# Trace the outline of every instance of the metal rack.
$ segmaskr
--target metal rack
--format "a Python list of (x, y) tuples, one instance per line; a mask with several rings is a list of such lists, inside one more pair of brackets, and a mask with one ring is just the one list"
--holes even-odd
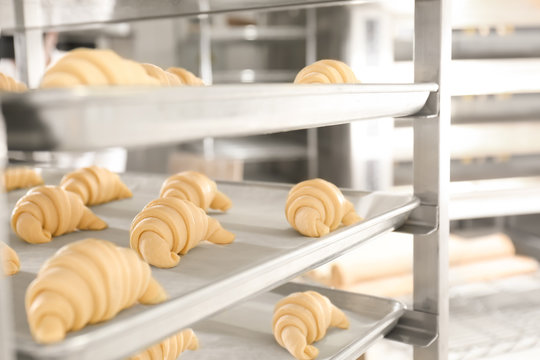
[[(415, 84), (390, 86), (374, 85), (294, 86), (288, 85), (241, 87), (213, 87), (198, 89), (117, 89), (32, 92), (22, 95), (9, 96), (2, 94), (2, 110), (6, 119), (8, 138), (24, 135), (26, 130), (14, 127), (16, 116), (48, 128), (54, 141), (40, 144), (38, 148), (68, 150), (116, 145), (125, 140), (132, 146), (178, 141), (210, 135), (219, 136), (273, 132), (387, 116), (407, 116), (414, 119), (414, 200), (402, 215), (411, 211), (407, 222), (401, 229), (415, 234), (414, 304), (412, 310), (406, 310), (389, 336), (414, 345), (415, 360), (447, 358), (448, 297), (447, 268), (449, 153), (448, 139), (443, 136), (449, 129), (450, 97), (447, 86), (447, 68), (450, 58), (449, 0), (415, 0)], [(270, 278), (267, 274), (258, 286), (242, 286), (242, 276), (227, 277), (204, 288), (136, 315), (137, 309), (122, 315), (124, 330), (140, 321), (161, 318), (168, 335), (188, 324), (286, 280), (299, 272), (313, 267), (336, 256), (369, 237), (395, 228), (399, 223), (369, 225), (369, 221), (338, 232), (333, 235), (306, 245), (305, 251), (297, 250), (267, 261), (267, 269), (280, 270)], [(1, 16), (0, 25), (13, 28), (27, 50), (29, 41), (43, 28), (162, 17), (206, 15), (217, 12), (251, 9), (263, 10), (347, 3), (340, 1), (292, 1), (274, 0), (263, 5), (255, 1), (130, 1), (102, 2), (115, 5), (106, 17), (93, 15), (83, 1), (71, 6), (67, 14), (50, 12), (61, 7), (63, 2), (4, 1), (0, 2), (1, 14), (17, 14), (7, 20)], [(10, 337), (9, 306), (0, 297), (0, 346), (6, 359), (10, 359), (13, 344)], [(227, 294), (225, 301), (202, 302), (209, 308), (197, 316), (192, 309), (174, 314), (177, 319), (185, 317), (181, 323), (167, 321), (174, 307), (202, 296), (206, 299)], [(110, 346), (100, 348), (107, 338), (109, 345), (120, 337), (105, 326), (98, 342), (92, 344), (94, 351), (112, 351)], [(140, 345), (155, 340), (145, 327), (132, 326)], [(358, 340), (363, 345), (349, 355), (357, 355), (379, 336)], [(110, 137), (111, 125), (126, 132), (126, 138)], [(235, 106), (224, 105), (227, 110), (208, 108), (204, 105), (230, 102)], [(70, 122), (70, 129), (76, 129), (71, 138), (65, 135), (66, 128), (55, 123)], [(271, 123), (257, 118), (274, 121), (285, 112), (290, 116), (286, 122)], [(18, 51), (20, 63), (27, 65), (28, 51)], [(359, 237), (351, 236), (363, 226), (372, 230)], [(175, 104), (181, 95), (191, 97), (192, 103)], [(236, 292), (221, 292), (236, 279)], [(324, 256), (309, 260), (318, 251), (325, 252)], [(253, 88), (261, 91), (251, 97), (241, 92), (251, 93)], [(126, 356), (118, 350), (106, 356)], [(0, 294), (6, 294), (5, 285), (0, 281)], [(285, 260), (299, 265), (283, 266)], [(165, 272), (156, 271), (157, 275), (166, 278)], [(319, 248), (325, 244), (330, 244), (324, 251)], [(239, 185), (242, 193), (247, 185)], [(414, 100), (407, 96), (415, 92)], [(183, 131), (193, 131), (188, 136)]]

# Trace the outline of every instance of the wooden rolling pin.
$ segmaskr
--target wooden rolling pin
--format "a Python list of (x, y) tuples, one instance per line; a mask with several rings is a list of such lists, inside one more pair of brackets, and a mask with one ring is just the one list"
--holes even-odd
[[(329, 276), (320, 271), (311, 274), (313, 278), (332, 286), (341, 287), (363, 281), (402, 274), (412, 273), (413, 257), (413, 241), (411, 236), (400, 234), (391, 234), (393, 235), (378, 238), (332, 263)], [(469, 263), (486, 259), (498, 258), (515, 254), (515, 249), (510, 238), (503, 233), (495, 233), (490, 235), (468, 239), (453, 235), (450, 236), (449, 245), (449, 261), (451, 266)]]
[[(538, 262), (534, 259), (522, 256), (508, 256), (504, 257), (486, 260), (452, 267), (449, 272), (449, 282), (450, 286), (460, 285), (470, 283), (488, 281), (523, 274), (534, 272), (538, 270)], [(413, 277), (410, 273), (396, 276), (392, 276), (345, 286), (340, 288), (349, 291), (378, 296), (397, 297), (411, 294), (413, 290)]]

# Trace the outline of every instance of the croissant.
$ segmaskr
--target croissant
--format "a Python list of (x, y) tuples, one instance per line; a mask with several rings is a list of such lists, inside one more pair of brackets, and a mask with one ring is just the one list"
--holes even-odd
[(40, 174), (30, 168), (24, 167), (14, 167), (5, 169), (4, 174), (4, 184), (7, 192), (15, 189), (31, 187), (43, 184), (43, 180)]
[(346, 329), (349, 327), (349, 322), (346, 316), (342, 311), (332, 304), (328, 298), (314, 291), (308, 291), (294, 293), (282, 299), (275, 305), (273, 319), (273, 333), (276, 340), (281, 346), (285, 348), (297, 359), (314, 359), (319, 353), (318, 349), (310, 344), (321, 339), (325, 336), (326, 332), (329, 327), (335, 327)]
[(20, 267), (20, 263), (19, 258), (16, 252), (10, 247), (6, 244), (0, 241), (0, 259), (2, 263), (2, 267), (4, 275), (14, 275), (19, 271)]
[(293, 83), (299, 84), (322, 83), (326, 84), (331, 83), (357, 83), (358, 81), (351, 68), (343, 62), (335, 60), (320, 60), (303, 68), (297, 75)]
[(34, 339), (40, 343), (52, 343), (62, 340), (68, 331), (77, 331), (87, 325), (111, 319), (120, 311), (134, 305), (137, 301), (144, 304), (155, 304), (166, 300), (167, 296), (161, 285), (152, 278), (150, 267), (145, 263), (130, 249), (118, 247), (109, 241), (94, 239), (87, 239), (71, 243), (61, 248), (42, 266), (33, 282), (26, 288), (25, 305), (29, 326)]
[(25, 84), (17, 81), (11, 77), (0, 72), (0, 91), (17, 92), (23, 92), (27, 90), (27, 88)]
[(120, 199), (132, 197), (132, 193), (129, 188), (125, 185), (117, 174), (110, 171), (108, 169), (96, 166), (91, 166), (74, 171), (65, 175), (62, 179), (60, 185), (64, 189), (73, 192), (80, 196), (85, 205), (94, 205)]
[(177, 76), (180, 80), (182, 84), (187, 85), (198, 86), (202, 86), (204, 85), (203, 81), (192, 73), (187, 70), (183, 68), (175, 67), (171, 67), (167, 69), (167, 72), (171, 73)]
[(162, 185), (160, 193), (160, 197), (175, 197), (190, 201), (206, 211), (210, 208), (225, 211), (229, 209), (232, 205), (232, 201), (223, 193), (218, 190), (216, 183), (203, 174), (195, 171), (184, 171), (176, 174), (168, 178)]
[(327, 181), (320, 179), (313, 179), (304, 181), (294, 186), (289, 192), (285, 208), (286, 217), (291, 226), (305, 236), (314, 237), (318, 237), (323, 236), (336, 229), (340, 224), (349, 225), (361, 221), (361, 217), (355, 212), (353, 204), (345, 198), (339, 189), (333, 184)]
[(18, 200), (11, 214), (11, 226), (14, 232), (25, 241), (33, 244), (50, 242), (52, 237), (75, 231), (76, 229), (87, 230), (100, 230), (106, 228), (108, 225), (83, 204), (82, 200), (74, 193), (65, 190), (56, 186), (40, 186), (30, 190), (22, 197)]
[(180, 354), (186, 350), (197, 350), (199, 346), (198, 339), (192, 329), (186, 329), (175, 335), (166, 339), (165, 340), (130, 358), (130, 360), (176, 360)]
[(222, 228), (218, 221), (206, 215), (205, 211), (190, 202), (172, 197), (157, 199), (148, 203), (140, 213), (133, 220), (130, 231), (130, 246), (145, 260), (152, 265), (162, 268), (174, 267), (180, 260), (179, 254), (185, 254), (204, 239), (217, 244), (229, 244), (236, 238), (233, 234)]
[(40, 86), (44, 88), (71, 87), (81, 85), (159, 85), (159, 81), (148, 75), (144, 68), (139, 64), (133, 61), (125, 59), (121, 57), (111, 50), (79, 48), (71, 51), (61, 59), (45, 73)]
[(148, 75), (158, 80), (161, 85), (168, 86), (178, 86), (183, 84), (179, 77), (170, 72), (166, 71), (159, 67), (153, 64), (145, 63), (140, 64), (144, 68)]

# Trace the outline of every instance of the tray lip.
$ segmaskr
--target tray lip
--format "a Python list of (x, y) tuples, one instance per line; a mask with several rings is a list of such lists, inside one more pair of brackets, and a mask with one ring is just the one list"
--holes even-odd
[[(101, 322), (94, 331), (73, 336), (59, 343), (45, 346), (37, 344), (31, 340), (25, 341), (17, 340), (17, 352), (36, 358), (50, 359), (55, 358), (69, 358), (79, 351), (83, 350), (100, 339), (108, 338), (155, 319), (160, 319), (169, 314), (178, 312), (178, 309), (184, 309), (184, 303), (188, 304), (198, 300), (221, 292), (232, 284), (235, 288), (242, 287), (245, 279), (256, 278), (258, 274), (264, 274), (276, 268), (284, 266), (300, 256), (308, 257), (313, 253), (319, 251), (355, 234), (379, 225), (399, 216), (406, 216), (421, 203), (414, 194), (393, 194), (386, 192), (377, 192), (408, 199), (403, 205), (390, 209), (367, 221), (339, 229), (324, 237), (260, 264), (249, 269), (204, 285), (184, 295), (171, 299), (164, 303), (149, 307), (144, 311), (135, 314), (113, 325)], [(245, 296), (235, 299), (234, 303), (225, 307), (231, 306), (250, 297), (279, 286), (279, 281), (275, 281), (270, 284)], [(291, 188), (291, 184), (265, 183), (254, 181), (249, 185), (259, 185), (270, 186), (281, 189)], [(223, 181), (228, 184), (242, 186), (243, 182)], [(366, 237), (357, 241), (358, 245), (371, 237)], [(361, 196), (373, 193), (358, 191)], [(315, 267), (318, 263), (313, 263), (309, 268)], [(127, 173), (127, 175), (133, 174), (137, 177), (137, 173)], [(382, 231), (392, 230), (389, 228)]]
[(170, 99), (179, 102), (232, 100), (247, 100), (280, 98), (336, 95), (387, 94), (418, 93), (437, 92), (438, 83), (370, 83), (348, 84), (306, 84), (278, 83), (266, 84), (260, 83), (238, 84), (219, 84), (208, 86), (183, 86), (179, 87), (141, 86), (84, 86), (67, 89), (52, 88), (48, 89), (32, 89), (23, 93), (0, 92), (0, 100), (6, 104), (15, 103), (25, 103), (50, 107), (55, 106), (57, 101), (66, 104), (97, 101), (116, 103), (120, 100), (126, 100), (151, 97), (163, 102)]

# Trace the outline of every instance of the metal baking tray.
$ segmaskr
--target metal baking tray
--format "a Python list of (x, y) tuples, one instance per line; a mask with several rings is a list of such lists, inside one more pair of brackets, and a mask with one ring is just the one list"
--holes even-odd
[(35, 90), (20, 94), (0, 93), (0, 101), (8, 135), (8, 149), (13, 150), (85, 150), (115, 146), (127, 147), (173, 143), (209, 137), (246, 135), (267, 133), (338, 124), (356, 120), (386, 117), (396, 117), (414, 114), (423, 107), (430, 92), (438, 90), (436, 84), (349, 84), (321, 85), (265, 84), (216, 85), (203, 87), (115, 87)]
[(394, 300), (357, 294), (294, 283), (288, 283), (270, 291), (197, 323), (192, 327), (199, 338), (200, 348), (196, 351), (182, 353), (182, 360), (197, 359), (206, 360), (251, 359), (268, 360), (281, 359), (288, 360), (293, 358), (286, 350), (278, 345), (273, 336), (272, 329), (272, 317), (275, 303), (288, 294), (299, 291), (314, 290), (326, 296), (337, 306), (345, 312), (350, 322), (350, 327), (346, 330), (331, 328), (323, 339), (313, 344), (320, 350), (317, 360), (332, 359), (355, 359), (365, 352), (370, 344), (387, 334), (394, 326), (404, 310), (403, 304)]
[[(0, 0), (0, 26), (3, 30), (59, 27), (63, 29), (68, 29), (84, 25), (138, 20), (187, 16), (194, 16), (217, 13), (252, 10), (279, 10), (325, 6), (333, 6), (351, 3), (355, 4), (369, 2), (373, 0), (273, 0), (269, 1), (251, 0), (122, 0), (22, 0), (15, 1), (9, 0)], [(15, 20), (18, 13), (25, 14), (23, 26)]]
[[(324, 263), (377, 235), (398, 228), (407, 218), (409, 213), (419, 205), (419, 200), (411, 195), (394, 195), (386, 193), (371, 193), (343, 190), (346, 197), (353, 202), (357, 210), (366, 220), (356, 225), (339, 229), (327, 236), (319, 239), (303, 237), (290, 227), (284, 216), (284, 205), (290, 185), (220, 182), (219, 188), (230, 196), (235, 205), (226, 213), (211, 213), (224, 227), (236, 234), (235, 242), (225, 247), (204, 242), (184, 256), (177, 267), (170, 269), (153, 269), (154, 276), (165, 288), (172, 299), (162, 304), (154, 306), (137, 305), (120, 313), (116, 318), (105, 323), (89, 326), (78, 332), (70, 333), (65, 341), (44, 347), (33, 342), (26, 323), (23, 298), (25, 290), (44, 261), (63, 245), (76, 240), (93, 237), (109, 240), (121, 246), (128, 246), (130, 222), (144, 205), (158, 196), (160, 185), (166, 176), (126, 174), (122, 177), (134, 193), (134, 198), (114, 202), (91, 208), (109, 223), (109, 228), (102, 231), (81, 231), (54, 238), (51, 243), (40, 245), (29, 245), (10, 233), (10, 242), (21, 258), (21, 272), (13, 277), (16, 332), (16, 346), (19, 354), (36, 359), (114, 359), (134, 353), (187, 326), (251, 296), (268, 290), (314, 267)], [(58, 184), (61, 174), (44, 172), (47, 184)], [(19, 190), (8, 194), (10, 209), (25, 191)]]

